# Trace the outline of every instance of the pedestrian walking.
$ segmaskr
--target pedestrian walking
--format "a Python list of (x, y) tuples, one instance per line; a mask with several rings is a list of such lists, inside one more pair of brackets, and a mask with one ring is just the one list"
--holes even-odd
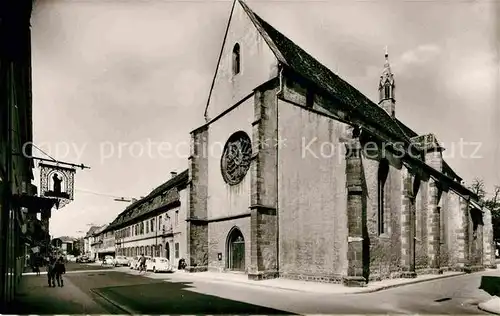
[(49, 287), (55, 287), (55, 279), (54, 281), (55, 276), (54, 271), (55, 273), (55, 266), (56, 262), (55, 258), (51, 256), (50, 258), (49, 256), (49, 261), (47, 267), (47, 271), (48, 281)]
[(60, 257), (56, 263), (55, 266), (54, 272), (56, 281), (57, 281), (57, 285), (60, 287), (62, 287), (64, 286), (64, 282), (62, 276), (62, 275), (66, 273), (66, 271), (63, 257)]
[(33, 272), (38, 276), (40, 275), (40, 259), (39, 261), (38, 256), (35, 256), (33, 259), (32, 268)]
[(145, 254), (141, 254), (141, 256), (139, 260), (139, 273), (142, 272), (146, 272), (146, 259), (144, 255)]

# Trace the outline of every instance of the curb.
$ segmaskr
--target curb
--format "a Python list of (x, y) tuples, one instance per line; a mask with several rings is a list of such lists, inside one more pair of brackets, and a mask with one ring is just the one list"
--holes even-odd
[(485, 312), (496, 315), (500, 315), (500, 313), (496, 312), (493, 312), (487, 309), (482, 308), (478, 306), (478, 309)]
[(109, 298), (105, 295), (101, 293), (95, 289), (90, 289), (90, 292), (98, 296), (114, 306), (118, 308), (128, 314), (133, 315), (138, 315), (142, 314), (135, 311), (120, 303), (116, 302), (116, 301)]
[[(496, 296), (491, 296), (493, 297), (489, 300), (478, 304), (478, 309), (492, 314), (500, 315), (500, 309), (499, 305), (500, 301), (500, 298)], [(487, 305), (491, 305), (494, 304), (493, 307)]]
[[(90, 273), (105, 272), (114, 271), (111, 269), (101, 269), (97, 270), (79, 270), (67, 271), (66, 274), (71, 274), (86, 273)], [(31, 276), (36, 275), (36, 273), (32, 272), (25, 272), (21, 275), (26, 276)], [(46, 275), (47, 273), (47, 271), (42, 271), (41, 270), (40, 275)]]
[(427, 279), (423, 279), (411, 281), (405, 283), (395, 284), (384, 286), (378, 288), (363, 290), (358, 291), (360, 292), (354, 292), (351, 294), (366, 294), (380, 291), (389, 289), (403, 286), (416, 284), (425, 282), (429, 282), (437, 280), (456, 277), (466, 275), (472, 273), (469, 273), (461, 272), (456, 274), (450, 275), (443, 275), (438, 277)]
[[(437, 280), (456, 277), (465, 275), (473, 273), (469, 273), (461, 272), (456, 274), (450, 275), (444, 275), (433, 278), (427, 279), (416, 279), (412, 281), (397, 284), (393, 284), (370, 289), (361, 288), (357, 291), (350, 292), (346, 292), (330, 293), (334, 295), (359, 294), (365, 294), (372, 293), (389, 289), (398, 287), (432, 281)], [(317, 292), (297, 289), (293, 289), (284, 287), (274, 286), (270, 286), (262, 284), (246, 282), (215, 278), (203, 278), (197, 277), (193, 275), (192, 278), (198, 280), (202, 281), (203, 280), (208, 282), (212, 281), (216, 281), (228, 283), (234, 283), (247, 285), (252, 286), (270, 288), (290, 291), (306, 293), (314, 293), (321, 294), (321, 292)], [(163, 280), (166, 281), (176, 281), (171, 279), (169, 280)], [(329, 292), (323, 292), (324, 295)]]

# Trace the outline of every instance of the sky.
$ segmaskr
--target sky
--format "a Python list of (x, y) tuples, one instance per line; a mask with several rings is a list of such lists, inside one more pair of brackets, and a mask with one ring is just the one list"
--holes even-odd
[[(75, 173), (75, 200), (63, 208), (53, 211), (50, 229), (53, 236), (81, 236), (93, 225), (110, 223), (129, 203), (113, 201), (115, 197), (140, 198), (168, 179), (171, 171), (180, 172), (186, 169), (190, 131), (203, 124), (203, 114), (231, 7), (232, 1), (104, 0), (37, 0), (32, 17), (33, 98), (34, 144), (57, 160), (90, 166)], [(500, 160), (500, 146), (497, 137), (500, 133), (498, 33), (496, 35), (494, 1), (431, 0), (425, 1), (405, 0), (255, 1), (248, 0), (247, 4), (264, 19), (371, 99), (377, 101), (378, 80), (382, 71), (386, 45), (396, 84), (396, 116), (419, 134), (434, 133), (448, 150), (443, 153), (447, 162), (468, 184), (476, 177), (484, 179), (488, 190), (500, 182), (500, 170), (495, 163)], [(159, 142), (175, 146), (159, 152)], [(35, 156), (47, 158), (41, 151), (35, 150)], [(34, 184), (40, 185), (37, 171)]]

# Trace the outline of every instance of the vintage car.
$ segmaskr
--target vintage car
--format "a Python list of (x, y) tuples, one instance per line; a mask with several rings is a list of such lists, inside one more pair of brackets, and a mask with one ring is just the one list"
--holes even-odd
[(147, 260), (146, 267), (146, 271), (153, 271), (154, 273), (161, 272), (173, 272), (173, 268), (168, 259), (160, 257), (154, 257)]
[(116, 256), (114, 260), (113, 264), (115, 267), (120, 266), (128, 266), (129, 260), (127, 257), (123, 256)]
[(76, 262), (79, 263), (87, 263), (91, 262), (90, 258), (88, 256), (85, 255), (77, 257)]
[(135, 269), (136, 265), (136, 264), (138, 261), (140, 257), (139, 256), (135, 256), (131, 258), (130, 258), (128, 266), (131, 268), (129, 269)]
[(105, 256), (102, 260), (102, 263), (100, 264), (105, 265), (114, 265), (114, 257), (110, 255)]

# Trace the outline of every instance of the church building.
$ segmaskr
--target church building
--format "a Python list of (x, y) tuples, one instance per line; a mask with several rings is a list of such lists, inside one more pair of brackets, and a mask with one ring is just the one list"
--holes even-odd
[(441, 146), (433, 133), (419, 135), (397, 118), (395, 77), (391, 70), (387, 52), (378, 88), (379, 100), (375, 103), (327, 68), (258, 16), (241, 0), (234, 0), (205, 111), (206, 124), (192, 131), (187, 190), (187, 264), (190, 271), (245, 272), (250, 279), (259, 280), (279, 277), (363, 286), (368, 282), (385, 278), (414, 277), (418, 274), (437, 274), (448, 270), (477, 271), (493, 264), (491, 221), (485, 220), (490, 214), (477, 203), (477, 196), (463, 185), (462, 180), (443, 159)]

